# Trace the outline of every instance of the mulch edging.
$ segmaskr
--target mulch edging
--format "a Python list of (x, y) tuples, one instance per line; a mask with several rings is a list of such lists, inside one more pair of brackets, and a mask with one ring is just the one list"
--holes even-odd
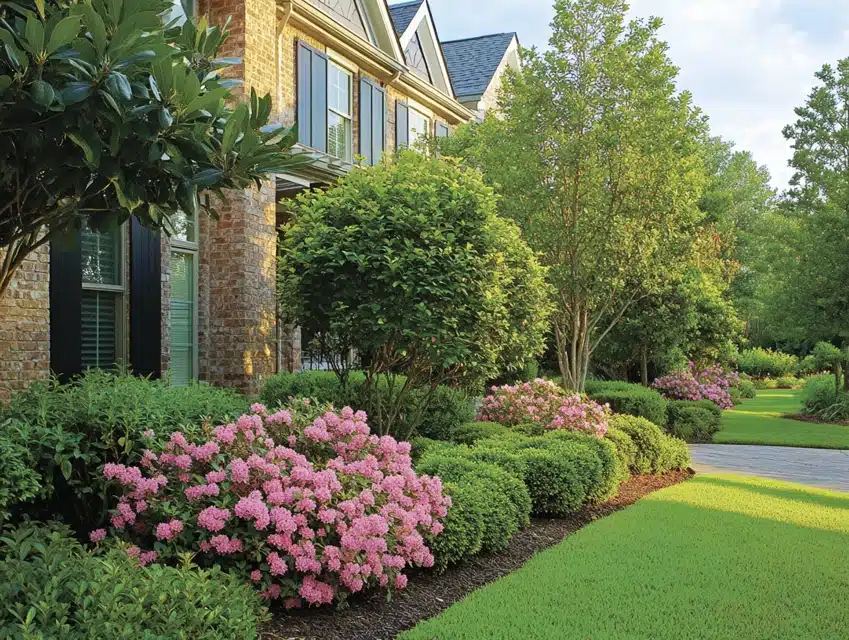
[(784, 414), (780, 417), (802, 422), (819, 424), (843, 426), (849, 426), (849, 421), (843, 421), (825, 422), (821, 419), (815, 416), (806, 414)]
[(590, 523), (631, 505), (649, 493), (683, 482), (695, 475), (690, 470), (673, 472), (657, 476), (636, 476), (621, 485), (618, 495), (605, 503), (589, 507), (568, 517), (555, 519), (534, 519), (528, 527), (515, 536), (505, 551), (495, 554), (480, 555), (439, 575), (431, 571), (411, 572), (408, 587), (394, 594), (391, 602), (387, 602), (385, 594), (379, 592), (350, 600), (348, 609), (340, 610), (332, 608), (291, 612), (276, 611), (274, 619), (264, 627), (262, 637), (278, 640), (392, 640), (399, 633), (414, 626), (421, 620), (435, 616), (476, 589), (516, 570), (535, 554), (561, 542), (564, 538)]

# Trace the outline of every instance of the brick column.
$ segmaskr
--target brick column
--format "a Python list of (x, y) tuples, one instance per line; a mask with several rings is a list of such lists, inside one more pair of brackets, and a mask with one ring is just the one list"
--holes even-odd
[[(247, 393), (258, 393), (264, 379), (275, 373), (277, 360), (276, 286), (276, 261), (275, 190), (274, 183), (272, 179), (259, 188), (227, 193), (228, 202), (218, 205), (219, 221), (211, 220), (206, 233), (201, 235), (201, 278), (208, 276), (207, 284), (199, 283), (202, 289), (208, 286), (208, 313), (202, 324), (204, 334), (199, 342), (202, 377), (215, 384), (238, 388)], [(276, 93), (276, 43), (277, 16), (275, 0), (208, 0), (202, 7), (212, 24), (221, 24), (231, 15), (231, 35), (219, 55), (242, 58), (242, 64), (232, 70), (232, 74), (245, 79), (244, 95), (248, 95), (252, 86), (260, 95)]]
[[(13, 393), (25, 389), (32, 381), (46, 379), (49, 373), (50, 361), (49, 267), (50, 254), (48, 245), (44, 245), (28, 257), (19, 268), (13, 281), (0, 300), (0, 406), (9, 400)], [(5, 253), (0, 249), (0, 261)]]

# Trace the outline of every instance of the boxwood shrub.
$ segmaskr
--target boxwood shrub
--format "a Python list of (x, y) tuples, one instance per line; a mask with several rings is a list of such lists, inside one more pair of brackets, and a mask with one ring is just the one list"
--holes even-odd
[(446, 482), (443, 486), (444, 492), (452, 497), (452, 506), (443, 522), (444, 528), (440, 534), (431, 539), (428, 543), (435, 560), (434, 567), (437, 572), (444, 572), (449, 566), (460, 563), (481, 552), (486, 525), (486, 515), (491, 507), (487, 502), (487, 495), (479, 491), (478, 483), (470, 481)]
[(712, 441), (714, 434), (721, 429), (721, 411), (717, 405), (710, 401), (671, 401), (668, 406), (668, 414), (667, 433), (690, 443), (708, 443)]
[(618, 381), (593, 381), (586, 382), (586, 392), (589, 397), (600, 404), (608, 404), (615, 413), (626, 414), (644, 418), (658, 425), (666, 425), (667, 417), (667, 402), (660, 393), (655, 390), (636, 384)]
[(213, 640), (250, 639), (258, 637), (258, 625), (267, 615), (256, 592), (248, 583), (217, 569), (206, 570), (190, 565), (171, 567), (155, 564), (142, 569), (121, 549), (98, 556), (86, 551), (63, 527), (29, 525), (16, 529), (6, 529), (0, 541), (0, 599), (5, 604), (0, 610), (0, 638), (59, 638), (70, 640), (88, 640), (94, 638), (201, 638)]
[(663, 473), (675, 469), (685, 469), (689, 464), (689, 451), (684, 441), (667, 435), (655, 424), (643, 418), (625, 415), (613, 415), (610, 420), (610, 426), (625, 432), (632, 440), (636, 446), (637, 452), (631, 472), (638, 474), (653, 473)]
[(630, 476), (628, 468), (617, 455), (616, 446), (608, 440), (575, 432), (560, 430), (556, 430), (546, 434), (545, 438), (559, 442), (578, 442), (590, 447), (594, 450), (601, 463), (601, 472), (600, 481), (592, 486), (587, 494), (590, 502), (597, 503), (602, 502), (616, 495), (620, 484)]
[(471, 422), (459, 426), (453, 431), (452, 438), (456, 443), (473, 445), (479, 440), (508, 435), (512, 432), (506, 427), (497, 423), (485, 422)]
[(618, 457), (625, 470), (629, 472), (634, 468), (638, 452), (637, 447), (633, 440), (625, 431), (609, 425), (605, 435), (605, 439), (613, 443)]

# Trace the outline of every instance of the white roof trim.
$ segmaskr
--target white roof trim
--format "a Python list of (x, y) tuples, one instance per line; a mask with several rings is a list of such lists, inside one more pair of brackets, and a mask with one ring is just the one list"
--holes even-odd
[(428, 0), (423, 1), (417, 12), (400, 39), (401, 48), (405, 50), (413, 36), (418, 33), (421, 46), (430, 72), (432, 83), (439, 90), (449, 96), (454, 97), (454, 94), (441, 47), (439, 43)]
[(400, 63), (405, 63), (403, 51), (396, 34), (386, 0), (360, 0), (366, 12), (366, 19), (370, 24), (372, 33), (375, 41), (373, 44)]

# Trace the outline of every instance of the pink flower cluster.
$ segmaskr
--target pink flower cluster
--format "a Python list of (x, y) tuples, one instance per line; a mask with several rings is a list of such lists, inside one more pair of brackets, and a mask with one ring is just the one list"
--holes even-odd
[[(253, 405), (253, 414), (240, 417), (236, 422), (209, 430), (207, 441), (190, 442), (184, 433), (174, 432), (163, 450), (146, 457), (146, 468), (107, 464), (106, 477), (122, 485), (124, 492), (113, 515), (114, 530), (131, 539), (158, 539), (159, 560), (170, 561), (183, 551), (199, 553), (200, 563), (215, 563), (233, 571), (245, 571), (266, 599), (283, 598), (287, 607), (325, 604), (371, 587), (402, 589), (408, 581), (402, 570), (412, 566), (432, 567), (434, 559), (426, 541), (443, 530), (442, 519), (451, 505), (439, 479), (417, 475), (412, 468), (409, 443), (370, 434), (365, 414), (348, 409), (319, 415), (307, 405), (270, 413), (261, 405)], [(151, 553), (131, 546), (131, 555), (146, 563), (152, 561)], [(91, 533), (93, 542), (102, 540), (101, 531)], [(312, 412), (308, 420), (303, 414), (309, 408)]]
[(530, 423), (538, 423), (549, 429), (565, 429), (585, 432), (601, 437), (606, 433), (608, 418), (610, 412), (608, 408), (578, 395), (568, 395), (555, 383), (542, 379), (537, 379), (532, 382), (515, 385), (493, 386), (489, 395), (485, 397), (476, 420), (494, 422), (507, 426), (513, 426)]
[(726, 373), (718, 363), (704, 369), (700, 369), (691, 361), (687, 370), (677, 371), (655, 380), (652, 386), (659, 391), (667, 398), (675, 400), (710, 400), (722, 409), (729, 409), (734, 407), (729, 389), (738, 378), (738, 373)]

